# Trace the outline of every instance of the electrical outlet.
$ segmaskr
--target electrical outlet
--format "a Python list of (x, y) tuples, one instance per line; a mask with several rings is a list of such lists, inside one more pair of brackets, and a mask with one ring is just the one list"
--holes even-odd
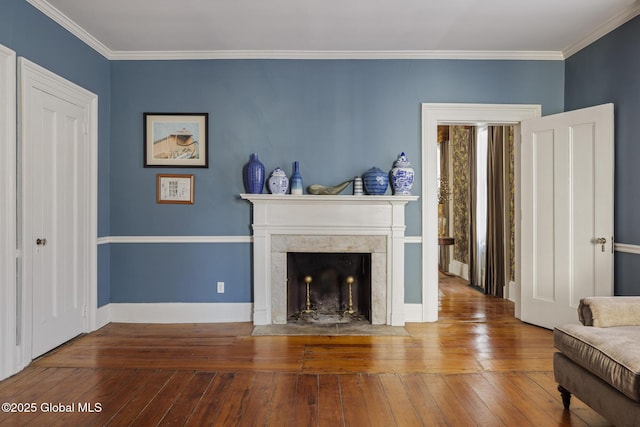
[(224, 293), (224, 282), (217, 282), (217, 293)]

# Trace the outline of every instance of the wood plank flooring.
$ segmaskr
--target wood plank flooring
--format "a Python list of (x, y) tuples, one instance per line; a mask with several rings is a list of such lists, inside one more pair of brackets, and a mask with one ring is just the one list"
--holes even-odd
[(59, 426), (187, 425), (250, 426), (606, 426), (610, 424), (574, 397), (570, 411), (564, 411), (552, 374), (552, 334), (548, 330), (525, 324), (513, 318), (513, 305), (508, 301), (487, 297), (454, 278), (444, 278), (440, 286), (440, 321), (431, 324), (407, 324), (408, 337), (354, 337), (342, 336), (252, 337), (250, 323), (157, 325), (145, 324), (110, 324), (93, 333), (79, 337), (36, 360), (22, 372), (0, 383), (0, 403), (33, 404), (35, 411), (27, 413), (0, 413), (0, 425)]

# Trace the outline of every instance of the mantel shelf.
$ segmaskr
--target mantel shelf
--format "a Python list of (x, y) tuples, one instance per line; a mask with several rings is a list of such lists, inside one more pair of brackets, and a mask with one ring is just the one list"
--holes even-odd
[(418, 200), (419, 196), (409, 195), (362, 195), (358, 196), (350, 195), (293, 195), (255, 194), (240, 194), (241, 198), (252, 202), (271, 203), (313, 203), (317, 202), (350, 203), (370, 204), (374, 203), (401, 203), (405, 204), (409, 202)]

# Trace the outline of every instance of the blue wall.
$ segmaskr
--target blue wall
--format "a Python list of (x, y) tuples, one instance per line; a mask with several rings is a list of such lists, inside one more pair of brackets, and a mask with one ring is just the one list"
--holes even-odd
[[(513, 103), (542, 104), (545, 114), (564, 111), (564, 63), (557, 61), (371, 60), (202, 60), (198, 61), (112, 61), (111, 66), (111, 236), (198, 236), (250, 236), (250, 205), (236, 197), (243, 191), (241, 170), (252, 152), (257, 152), (269, 172), (279, 165), (290, 175), (292, 161), (299, 160), (305, 184), (334, 184), (361, 174), (373, 165), (389, 170), (400, 151), (405, 151), (416, 168), (417, 182), (412, 193), (420, 195), (420, 103), (425, 102)], [(111, 245), (111, 290), (113, 302), (204, 301), (251, 301), (250, 245), (234, 243), (221, 250), (219, 245), (181, 245), (157, 247), (153, 245)], [(143, 167), (143, 112), (209, 112), (209, 169), (163, 169)], [(155, 200), (156, 173), (193, 173), (195, 177), (195, 205), (158, 205)], [(407, 244), (406, 302), (421, 302), (420, 246)], [(420, 236), (420, 202), (407, 206), (407, 235)], [(214, 295), (214, 284), (223, 279), (229, 292)], [(179, 277), (168, 273), (166, 259), (181, 268)]]
[[(565, 91), (566, 111), (611, 102), (615, 104), (615, 240), (620, 243), (640, 245), (640, 228), (637, 221), (640, 216), (640, 196), (637, 191), (640, 180), (640, 144), (638, 144), (638, 120), (640, 116), (640, 18), (635, 18), (566, 60)], [(616, 253), (615, 268), (616, 281), (615, 290), (617, 295), (640, 295), (640, 283), (638, 279), (640, 260), (637, 255)]]
[[(109, 176), (111, 172), (109, 163), (110, 115), (110, 68), (108, 60), (37, 10), (24, 0), (3, 0), (0, 9), (0, 43), (16, 52), (17, 56), (21, 56), (73, 82), (98, 95), (99, 99), (99, 127), (98, 131), (99, 153), (98, 236), (108, 236), (110, 232), (110, 201)], [(100, 306), (109, 303), (110, 266), (108, 248), (100, 248), (99, 255), (98, 302)]]
[[(250, 206), (236, 197), (243, 191), (241, 171), (251, 152), (257, 152), (269, 171), (280, 165), (290, 174), (292, 161), (299, 160), (306, 186), (313, 183), (334, 184), (359, 174), (374, 165), (389, 170), (399, 151), (405, 151), (418, 171), (414, 194), (420, 195), (420, 102), (541, 103), (545, 114), (564, 111), (564, 62), (552, 61), (373, 60), (369, 61), (275, 60), (146, 61), (108, 61), (23, 0), (3, 0), (0, 17), (0, 42), (23, 56), (99, 95), (99, 236), (250, 236)], [(104, 244), (99, 246), (99, 305), (115, 302), (203, 301), (251, 301), (251, 246), (247, 243), (218, 243), (214, 244)], [(142, 112), (208, 112), (210, 121), (210, 167), (206, 169), (165, 169), (143, 168), (142, 149)], [(195, 173), (195, 205), (160, 205), (155, 202), (156, 173)], [(420, 303), (421, 246), (407, 245), (406, 302)], [(412, 203), (407, 209), (408, 236), (420, 236), (420, 203)], [(215, 281), (226, 281), (226, 294), (214, 294)]]
[[(23, 0), (3, 0), (0, 15), (0, 42), (30, 60), (99, 95), (99, 236), (250, 236), (250, 207), (236, 196), (243, 191), (241, 169), (251, 152), (257, 152), (269, 171), (280, 165), (290, 174), (292, 161), (299, 160), (305, 183), (333, 184), (357, 175), (374, 165), (388, 170), (398, 153), (405, 150), (417, 169), (417, 182), (413, 193), (420, 195), (420, 102), (511, 103), (542, 104), (544, 115), (608, 102), (616, 104), (616, 241), (640, 245), (640, 228), (636, 225), (640, 210), (640, 200), (636, 190), (640, 175), (640, 145), (635, 143), (635, 123), (640, 112), (640, 17), (630, 22), (564, 61), (374, 60), (221, 60), (199, 61), (108, 61)], [(106, 244), (99, 247), (99, 305), (116, 302), (203, 301), (249, 301), (251, 297), (251, 245), (243, 243), (211, 244)], [(142, 148), (142, 112), (190, 112), (209, 112), (210, 124), (210, 167), (206, 169), (143, 169)], [(195, 204), (191, 206), (155, 204), (155, 175), (171, 173), (195, 173)], [(616, 254), (616, 294), (639, 294), (637, 254)], [(408, 244), (406, 302), (420, 303), (420, 246)], [(420, 235), (420, 202), (407, 207), (408, 236)], [(217, 280), (227, 283), (225, 295), (212, 292)]]

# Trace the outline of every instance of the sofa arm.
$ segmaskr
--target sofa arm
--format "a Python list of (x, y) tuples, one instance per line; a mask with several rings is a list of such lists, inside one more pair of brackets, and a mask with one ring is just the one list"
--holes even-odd
[(603, 327), (626, 326), (640, 326), (640, 297), (627, 297), (618, 296), (614, 297), (590, 297), (581, 299), (578, 309), (579, 318), (581, 323), (586, 326)]

